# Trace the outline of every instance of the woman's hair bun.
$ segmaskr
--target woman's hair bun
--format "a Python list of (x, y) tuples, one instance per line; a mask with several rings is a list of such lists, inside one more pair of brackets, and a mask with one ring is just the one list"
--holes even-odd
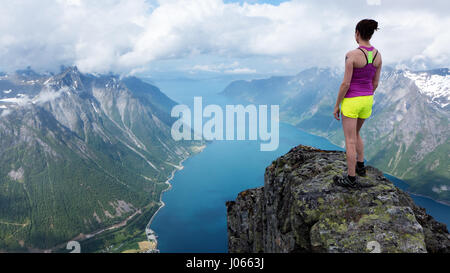
[(375, 31), (379, 30), (378, 29), (378, 22), (374, 20), (369, 20), (368, 25), (369, 26)]
[(374, 20), (370, 19), (364, 19), (359, 22), (356, 27), (356, 31), (358, 31), (359, 32), (362, 39), (366, 40), (370, 40), (375, 31), (378, 30), (378, 22)]

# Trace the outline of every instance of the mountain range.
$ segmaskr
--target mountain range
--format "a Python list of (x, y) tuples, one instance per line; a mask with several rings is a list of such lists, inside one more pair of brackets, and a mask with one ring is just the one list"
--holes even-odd
[(0, 250), (11, 251), (38, 251), (51, 250), (73, 238), (80, 239), (88, 238), (94, 233), (139, 217), (142, 226), (140, 232), (144, 234), (145, 224), (160, 205), (160, 193), (168, 187), (166, 181), (173, 171), (179, 169), (180, 162), (201, 149), (203, 142), (177, 142), (172, 139), (170, 129), (174, 120), (170, 115), (170, 110), (176, 103), (162, 93), (158, 88), (135, 77), (122, 78), (116, 75), (83, 74), (75, 67), (67, 67), (57, 74), (40, 74), (28, 69), (9, 74), (0, 73)]
[[(450, 112), (450, 74), (448, 68), (423, 71), (396, 70), (390, 67), (383, 67), (380, 83), (374, 97), (375, 102), (372, 117), (368, 119), (361, 132), (365, 141), (366, 157), (369, 163), (385, 172), (402, 179), (410, 185), (409, 191), (425, 195), (444, 202), (450, 203), (450, 174), (449, 170), (450, 138), (449, 122)], [(235, 100), (240, 103), (247, 102), (257, 104), (280, 104), (280, 119), (310, 133), (325, 137), (344, 148), (344, 136), (339, 122), (334, 119), (332, 114), (338, 90), (344, 74), (337, 69), (325, 68), (311, 68), (292, 76), (280, 76), (263, 79), (238, 81), (231, 82), (224, 90), (222, 94)]]

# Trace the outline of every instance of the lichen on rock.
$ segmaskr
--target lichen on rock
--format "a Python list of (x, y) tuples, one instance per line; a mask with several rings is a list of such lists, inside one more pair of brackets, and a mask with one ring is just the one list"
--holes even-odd
[(247, 190), (239, 194), (236, 200), (227, 202), (229, 251), (233, 253), (288, 252), (329, 252), (334, 253), (351, 252), (373, 252), (372, 243), (379, 244), (379, 252), (396, 253), (450, 252), (450, 237), (445, 225), (436, 221), (421, 208), (415, 205), (412, 199), (386, 179), (381, 171), (367, 166), (367, 176), (359, 178), (364, 187), (357, 189), (344, 188), (333, 184), (333, 177), (346, 173), (345, 153), (339, 151), (325, 151), (300, 145), (275, 161), (266, 168), (264, 186), (256, 189)]

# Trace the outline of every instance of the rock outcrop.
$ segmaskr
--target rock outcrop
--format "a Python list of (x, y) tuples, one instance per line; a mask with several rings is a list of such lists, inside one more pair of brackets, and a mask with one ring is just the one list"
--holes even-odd
[(436, 221), (421, 208), (416, 205), (407, 193), (400, 190), (384, 177), (382, 172), (368, 165), (367, 176), (359, 180), (363, 187), (356, 189), (344, 188), (333, 184), (333, 177), (346, 173), (345, 153), (338, 151), (326, 151), (304, 146), (298, 146), (272, 163), (266, 170), (264, 187), (248, 190), (240, 193), (235, 201), (227, 201), (229, 253), (248, 253), (329, 252), (333, 253), (348, 252), (377, 252), (396, 253), (450, 252), (450, 236), (445, 225)]

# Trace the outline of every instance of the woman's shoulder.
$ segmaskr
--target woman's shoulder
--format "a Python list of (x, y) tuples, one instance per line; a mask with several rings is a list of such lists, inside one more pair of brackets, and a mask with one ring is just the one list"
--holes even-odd
[(361, 53), (361, 51), (357, 48), (352, 50), (351, 50), (346, 53), (346, 57), (352, 57), (357, 56), (358, 52)]

